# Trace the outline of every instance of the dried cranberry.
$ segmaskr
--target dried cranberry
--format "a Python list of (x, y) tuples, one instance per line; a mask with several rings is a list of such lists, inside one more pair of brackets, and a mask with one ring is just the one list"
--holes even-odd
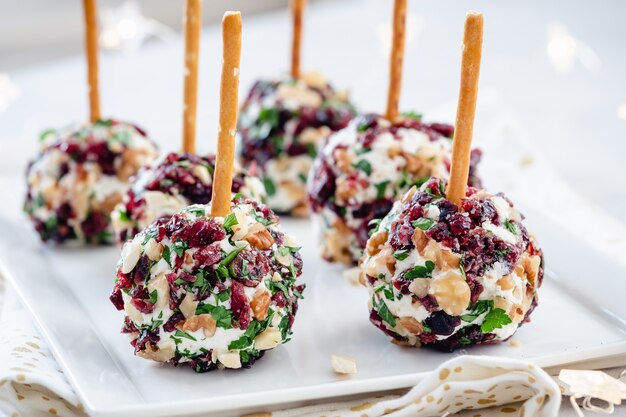
[(425, 321), (428, 327), (432, 329), (433, 333), (440, 335), (451, 335), (454, 331), (456, 326), (460, 325), (460, 319), (457, 317), (451, 316), (443, 311), (436, 311), (431, 314)]
[(121, 290), (117, 289), (111, 294), (109, 298), (112, 303), (116, 308), (116, 309), (120, 311), (124, 309), (124, 304), (121, 292)]
[(251, 319), (250, 314), (250, 308), (249, 301), (244, 291), (244, 286), (237, 281), (232, 280), (231, 283), (231, 309), (233, 314), (233, 318), (237, 321), (239, 328), (243, 329), (247, 329)]

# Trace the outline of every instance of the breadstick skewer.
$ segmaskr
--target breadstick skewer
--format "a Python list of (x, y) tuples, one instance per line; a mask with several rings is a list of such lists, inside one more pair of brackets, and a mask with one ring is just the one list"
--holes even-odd
[(405, 41), (407, 5), (407, 0), (394, 0), (392, 48), (391, 47), (390, 66), (388, 94), (386, 116), (388, 120), (393, 121), (397, 118), (399, 105), (402, 77), (403, 62)]
[(237, 12), (226, 12), (223, 18), (222, 25), (223, 49), (223, 59), (221, 75), (218, 141), (216, 160), (216, 166), (213, 184), (211, 209), (211, 217), (225, 217), (230, 211), (232, 182), (238, 110), (238, 96), (242, 27), (241, 14)]
[(483, 16), (481, 12), (469, 11), (466, 16), (464, 31), (460, 87), (453, 144), (450, 177), (447, 192), (447, 198), (458, 206), (465, 197), (469, 172), (472, 139), (478, 89), (479, 78), (482, 50), (483, 28)]
[(87, 62), (88, 77), (87, 75), (89, 100), (90, 120), (92, 123), (97, 121), (101, 118), (100, 111), (100, 104), (98, 80), (98, 36), (97, 7), (96, 0), (83, 0), (84, 17), (85, 25), (85, 47)]
[(195, 147), (197, 102), (199, 49), (202, 15), (202, 0), (185, 0), (185, 17), (184, 28), (185, 36), (184, 81), (182, 152), (187, 153), (195, 153)]
[(291, 7), (293, 27), (291, 63), (291, 75), (293, 79), (299, 79), (301, 74), (300, 67), (301, 44), (303, 13), (306, 0), (291, 0)]

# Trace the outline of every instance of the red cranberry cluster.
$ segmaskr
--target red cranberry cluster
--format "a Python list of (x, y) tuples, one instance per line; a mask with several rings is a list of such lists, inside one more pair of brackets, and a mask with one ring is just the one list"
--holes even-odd
[[(210, 202), (212, 195), (212, 181), (208, 184), (202, 181), (191, 168), (199, 165), (205, 167), (212, 179), (215, 168), (216, 155), (201, 156), (185, 153), (181, 154), (172, 152), (166, 155), (159, 164), (151, 168), (145, 168), (139, 172), (137, 178), (145, 175), (149, 176), (149, 180), (142, 190), (131, 188), (123, 202), (127, 217), (131, 220), (141, 218), (146, 205), (143, 195), (143, 191), (159, 191), (171, 195), (182, 195), (192, 204), (206, 204)], [(233, 176), (232, 187), (232, 193), (238, 193), (244, 186), (244, 173), (237, 173)], [(132, 229), (121, 230), (118, 242), (124, 242), (140, 232), (140, 228), (137, 226)]]

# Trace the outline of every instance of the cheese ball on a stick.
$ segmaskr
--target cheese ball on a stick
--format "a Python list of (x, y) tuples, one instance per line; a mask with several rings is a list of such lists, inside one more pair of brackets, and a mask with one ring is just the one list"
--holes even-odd
[(542, 284), (544, 265), (542, 252), (523, 224), (523, 216), (503, 194), (492, 195), (487, 191), (467, 186), (470, 167), (470, 152), (477, 97), (482, 45), (483, 16), (475, 11), (466, 15), (461, 71), (461, 80), (449, 183), (442, 179), (431, 178), (419, 188), (410, 189), (380, 223), (369, 240), (361, 262), (361, 280), (369, 290), (370, 321), (400, 344), (429, 347), (445, 351), (473, 345), (497, 343), (509, 339), (522, 323), (527, 322), (537, 303), (537, 290)]
[(145, 132), (134, 125), (116, 120), (101, 118), (98, 83), (98, 60), (96, 0), (84, 0), (90, 115), (90, 122), (60, 130), (48, 130), (41, 135), (41, 147), (39, 152), (29, 164), (27, 171), (27, 193), (24, 209), (42, 240), (46, 242), (81, 244), (101, 244), (114, 242), (110, 218), (111, 211), (129, 188), (129, 179), (140, 167), (153, 161), (157, 155), (157, 148), (146, 136)]
[[(401, 115), (391, 122), (385, 117), (371, 114), (357, 117), (343, 130), (331, 135), (317, 157), (311, 173), (308, 188), (310, 205), (317, 228), (319, 244), (323, 258), (331, 262), (341, 262), (349, 265), (357, 263), (373, 228), (389, 211), (395, 201), (414, 185), (420, 185), (431, 176), (447, 178), (449, 174), (453, 127), (445, 124), (423, 123), (417, 115)], [(480, 152), (476, 150), (472, 154), (471, 174), (469, 180), (469, 185), (480, 186), (480, 181), (475, 170), (480, 159)]]
[[(189, 205), (196, 204), (205, 204), (210, 203), (213, 185), (213, 177), (215, 169), (215, 155), (200, 156), (192, 154), (169, 153), (150, 167), (141, 168), (132, 182), (130, 190), (125, 194), (122, 202), (118, 204), (112, 214), (112, 219), (117, 241), (120, 246), (127, 240), (133, 238), (135, 234), (144, 229), (156, 220), (165, 222), (173, 215)], [(260, 179), (243, 170), (237, 164), (232, 186), (232, 192), (246, 198), (264, 201), (265, 197), (265, 189)]]
[[(393, 14), (393, 37), (390, 58), (389, 83), (386, 115), (369, 114), (356, 117), (348, 127), (330, 136), (318, 154), (311, 173), (308, 186), (309, 200), (317, 227), (319, 244), (323, 258), (329, 261), (353, 265), (359, 260), (371, 231), (377, 222), (389, 212), (395, 200), (414, 185), (420, 185), (431, 176), (447, 178), (450, 167), (450, 159), (454, 126), (440, 123), (424, 123), (420, 115), (412, 112), (400, 114), (398, 110), (400, 97), (404, 48), (406, 11), (406, 0), (395, 0)], [(481, 157), (479, 151), (473, 151), (468, 183), (475, 186), (481, 185), (475, 169)]]
[(191, 205), (165, 222), (156, 222), (126, 243), (119, 262), (116, 283), (110, 299), (115, 306), (126, 313), (124, 332), (129, 333), (136, 354), (150, 360), (189, 365), (198, 373), (220, 368), (236, 369), (250, 366), (268, 350), (287, 342), (304, 285), (296, 283), (302, 269), (302, 261), (297, 243), (278, 229), (278, 219), (268, 207), (255, 201), (231, 197), (235, 135), (237, 119), (237, 100), (241, 39), (241, 15), (237, 12), (226, 12), (223, 21), (223, 62), (221, 83), (217, 157), (211, 205)]
[(297, 280), (301, 273), (302, 263), (297, 244), (278, 229), (278, 219), (266, 206), (251, 200), (234, 200), (226, 217), (211, 217), (211, 207), (206, 205), (191, 205), (165, 222), (156, 222), (126, 243), (117, 269), (116, 282), (111, 298), (114, 305), (125, 313), (123, 332), (129, 335), (136, 355), (154, 361), (189, 365), (198, 373), (220, 368), (235, 368), (249, 367), (268, 350), (286, 342), (289, 337), (303, 287)]
[[(116, 207), (112, 217), (118, 244), (120, 245), (156, 220), (165, 222), (174, 214), (191, 204), (208, 204), (211, 200), (214, 181), (215, 155), (200, 156), (194, 154), (196, 146), (196, 116), (199, 46), (201, 23), (201, 0), (187, 0), (185, 7), (185, 63), (182, 153), (169, 153), (149, 167), (142, 169), (132, 181), (133, 185), (124, 197), (124, 201)], [(232, 191), (248, 198), (263, 200), (265, 196), (264, 188), (260, 180), (237, 166), (232, 185)]]
[(324, 140), (329, 134), (344, 128), (355, 114), (354, 108), (349, 101), (346, 93), (336, 91), (323, 76), (317, 73), (300, 73), (300, 46), (302, 18), (304, 0), (292, 0), (293, 24), (292, 65), (289, 77), (275, 80), (260, 80), (255, 83), (242, 106), (239, 126), (241, 143), (240, 150), (240, 158), (244, 166), (255, 163), (264, 182), (268, 196), (268, 203), (272, 209), (280, 213), (302, 216), (307, 214), (306, 180), (313, 160)]
[(534, 238), (523, 225), (523, 216), (505, 196), (470, 187), (458, 206), (445, 197), (446, 180), (431, 178), (420, 187), (409, 190), (382, 221), (368, 242), (361, 264), (362, 272), (361, 279), (369, 291), (370, 321), (399, 344), (428, 347), (444, 351), (451, 351), (473, 345), (497, 343), (510, 338), (521, 325), (526, 322), (537, 303), (537, 291), (542, 282), (544, 270), (543, 255)]
[(30, 162), (27, 172), (27, 194), (24, 209), (42, 240), (60, 243), (75, 243), (101, 244), (114, 242), (110, 217), (112, 210), (129, 188), (129, 179), (140, 167), (150, 163), (157, 155), (157, 149), (142, 130), (132, 125), (112, 120), (100, 120), (75, 128), (71, 128), (61, 131), (46, 131), (41, 138), (41, 152)]

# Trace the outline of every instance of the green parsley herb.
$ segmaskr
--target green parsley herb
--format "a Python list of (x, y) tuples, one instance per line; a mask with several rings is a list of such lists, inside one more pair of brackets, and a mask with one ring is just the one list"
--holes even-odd
[(188, 333), (177, 329), (174, 335), (175, 337), (182, 338), (186, 338), (193, 341), (196, 341), (197, 339)]
[(402, 261), (406, 259), (409, 255), (409, 250), (403, 249), (405, 250), (399, 250), (394, 252), (393, 255), (395, 259)]
[(232, 226), (237, 225), (238, 225), (238, 222), (235, 213), (231, 212), (224, 218), (223, 225), (224, 228), (229, 231), (231, 230)]
[(516, 235), (519, 234), (519, 229), (518, 225), (508, 219), (504, 221), (504, 223), (505, 227), (512, 233)]
[(413, 227), (418, 228), (424, 231), (426, 231), (430, 229), (435, 223), (436, 222), (426, 217), (422, 217), (412, 222)]
[(412, 269), (405, 272), (404, 277), (406, 279), (410, 279), (410, 280), (418, 278), (428, 278), (432, 277), (432, 273), (435, 267), (434, 261), (427, 260), (424, 266), (417, 265)]
[(489, 333), (496, 329), (501, 328), (505, 325), (512, 323), (512, 320), (504, 310), (500, 308), (495, 308), (488, 313), (485, 317), (484, 321), (481, 325), (481, 332), (485, 333)]
[(371, 175), (372, 168), (370, 162), (364, 159), (362, 159), (357, 162), (352, 166), (364, 172), (367, 176)]
[(268, 196), (272, 196), (276, 194), (276, 187), (273, 181), (268, 177), (264, 177), (262, 180), (266, 190)]
[(384, 181), (374, 185), (376, 186), (377, 195), (376, 197), (377, 199), (381, 199), (385, 197), (385, 193), (387, 186), (389, 183), (389, 181)]

